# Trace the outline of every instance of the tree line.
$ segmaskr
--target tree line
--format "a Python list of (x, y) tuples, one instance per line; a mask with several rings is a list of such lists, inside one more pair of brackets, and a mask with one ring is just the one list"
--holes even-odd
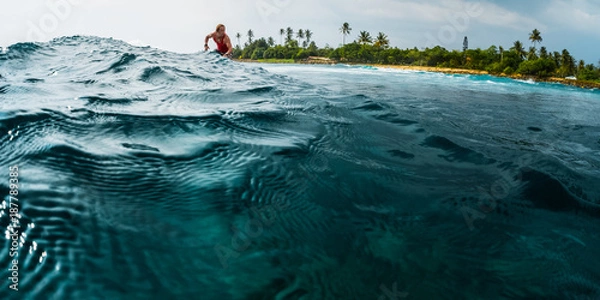
[(576, 76), (578, 80), (600, 81), (600, 61), (598, 67), (592, 64), (587, 64), (582, 60), (577, 61), (566, 48), (561, 51), (550, 51), (544, 46), (539, 47), (543, 40), (540, 30), (534, 29), (528, 36), (533, 45), (526, 49), (524, 44), (517, 39), (508, 50), (501, 46), (493, 45), (486, 49), (468, 49), (466, 36), (463, 50), (448, 50), (440, 46), (420, 50), (415, 47), (411, 49), (400, 49), (396, 47), (391, 47), (387, 35), (380, 31), (374, 38), (368, 31), (360, 31), (355, 40), (346, 44), (346, 37), (350, 35), (352, 29), (346, 21), (339, 29), (343, 37), (342, 47), (333, 48), (328, 45), (322, 48), (318, 47), (315, 42), (311, 40), (313, 33), (310, 29), (299, 29), (295, 31), (290, 27), (279, 29), (279, 43), (272, 37), (254, 39), (253, 31), (249, 29), (246, 35), (247, 39), (243, 46), (239, 43), (242, 37), (240, 33), (236, 33), (237, 42), (233, 54), (233, 58), (258, 60), (265, 59), (285, 59), (297, 61), (313, 56), (327, 57), (338, 62), (428, 66), (433, 67), (460, 68), (486, 71), (492, 74), (521, 75), (544, 77), (556, 76), (561, 77)]

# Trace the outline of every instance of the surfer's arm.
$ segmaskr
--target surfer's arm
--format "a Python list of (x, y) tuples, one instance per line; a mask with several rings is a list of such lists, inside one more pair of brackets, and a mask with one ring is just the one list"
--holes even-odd
[(233, 49), (229, 36), (226, 36), (225, 42), (228, 49), (228, 51), (223, 55), (227, 56), (230, 56), (232, 53)]
[(212, 33), (208, 34), (205, 38), (204, 42), (204, 46), (205, 50), (208, 50), (209, 49), (208, 44), (209, 39), (212, 38), (212, 37), (214, 33)]

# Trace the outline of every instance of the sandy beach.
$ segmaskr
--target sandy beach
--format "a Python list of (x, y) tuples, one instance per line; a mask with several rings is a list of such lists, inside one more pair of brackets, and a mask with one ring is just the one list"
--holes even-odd
[[(533, 76), (526, 76), (518, 74), (514, 75), (500, 74), (491, 74), (487, 71), (455, 68), (448, 68), (424, 66), (391, 65), (360, 63), (346, 63), (352, 65), (358, 65), (371, 66), (379, 68), (386, 68), (408, 70), (428, 72), (436, 72), (448, 74), (484, 75), (490, 75), (498, 77), (505, 77), (522, 80), (532, 80), (538, 82), (556, 83), (583, 88), (588, 89), (600, 89), (600, 83), (594, 82), (575, 80), (556, 77), (540, 78)], [(301, 64), (335, 64), (339, 62), (327, 58), (313, 57), (309, 57), (309, 59), (295, 62)], [(234, 60), (242, 62), (265, 63), (277, 63), (277, 61), (259, 61), (247, 59), (236, 59)]]
[(557, 83), (589, 89), (600, 89), (600, 83), (561, 78), (557, 77), (540, 78), (533, 76), (526, 76), (518, 74), (514, 75), (500, 74), (491, 74), (487, 71), (453, 68), (447, 68), (423, 66), (414, 66), (392, 65), (370, 64), (365, 64), (367, 65), (382, 68), (387, 68), (409, 70), (429, 72), (439, 72), (447, 74), (457, 74), (480, 75), (490, 75), (498, 77), (505, 77), (522, 80), (533, 80), (537, 82), (542, 82)]
[(379, 68), (389, 68), (396, 69), (409, 70), (429, 72), (439, 72), (449, 74), (460, 74), (481, 75), (485, 75), (490, 73), (485, 71), (464, 69), (456, 68), (443, 68), (439, 67), (419, 66), (392, 65), (370, 64), (365, 64), (367, 65)]

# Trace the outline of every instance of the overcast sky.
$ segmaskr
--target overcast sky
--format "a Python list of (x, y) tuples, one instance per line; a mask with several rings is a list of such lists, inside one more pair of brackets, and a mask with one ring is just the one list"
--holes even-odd
[(280, 42), (279, 28), (310, 29), (313, 33), (313, 39), (320, 48), (326, 45), (337, 47), (343, 40), (338, 28), (347, 21), (352, 29), (347, 41), (354, 40), (362, 29), (374, 36), (381, 31), (388, 36), (391, 46), (406, 48), (440, 45), (448, 49), (461, 49), (464, 36), (468, 36), (470, 48), (486, 48), (492, 45), (500, 45), (507, 49), (518, 39), (527, 47), (532, 46), (527, 36), (535, 28), (541, 31), (543, 39), (542, 45), (555, 52), (567, 48), (574, 57), (596, 65), (600, 59), (600, 1), (596, 0), (349, 0), (234, 0), (208, 1), (176, 0), (165, 1), (143, 0), (21, 0), (3, 2), (0, 14), (0, 47), (23, 41), (46, 41), (55, 37), (77, 35), (90, 35), (108, 37), (183, 53), (200, 51), (204, 37), (219, 23), (225, 24), (233, 43), (237, 44), (235, 33), (242, 33), (242, 44), (247, 39), (246, 34), (249, 29), (253, 29), (255, 37), (271, 37)]

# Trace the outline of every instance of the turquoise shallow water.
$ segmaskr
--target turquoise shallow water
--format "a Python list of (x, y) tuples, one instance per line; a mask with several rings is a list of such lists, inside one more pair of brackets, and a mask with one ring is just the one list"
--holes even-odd
[[(0, 290), (1, 299), (540, 299), (600, 299), (600, 184), (600, 92), (562, 86), (482, 76), (449, 75), (355, 66), (322, 66), (237, 63), (208, 53), (178, 54), (95, 37), (69, 37), (38, 44), (16, 44), (0, 54), (0, 160), (4, 206), (0, 219), (7, 238), (0, 249), (3, 284)], [(18, 269), (18, 292), (11, 289), (12, 277), (15, 264)], [(11, 217), (11, 208), (18, 208), (17, 221)], [(10, 186), (10, 179), (18, 179), (18, 187)], [(12, 236), (19, 237), (14, 250)], [(8, 195), (17, 190), (16, 201)]]

